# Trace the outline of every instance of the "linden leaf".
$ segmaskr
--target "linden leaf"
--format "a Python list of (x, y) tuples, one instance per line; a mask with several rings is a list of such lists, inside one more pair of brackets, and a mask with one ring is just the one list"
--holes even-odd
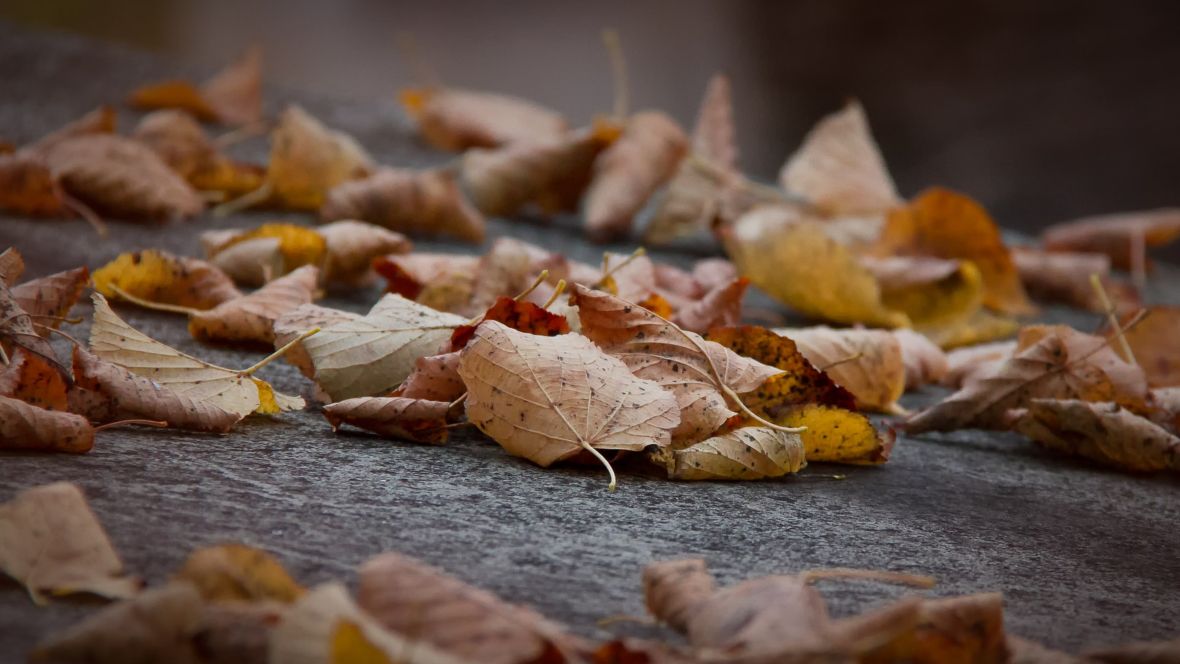
[[(356, 320), (361, 315), (324, 307), (312, 304), (305, 304), (284, 313), (277, 318), (272, 326), (275, 337), (274, 346), (278, 349), (286, 346), (311, 329), (328, 327), (340, 322)], [(284, 356), (286, 361), (297, 367), (304, 376), (314, 380), (315, 372), (312, 360), (300, 341), (290, 348)]]
[(1121, 269), (1132, 269), (1138, 261), (1137, 255), (1142, 247), (1160, 247), (1171, 243), (1180, 237), (1180, 209), (1167, 208), (1147, 211), (1122, 213), (1090, 217), (1053, 225), (1044, 230), (1041, 237), (1044, 247), (1051, 251), (1093, 252), (1105, 254), (1112, 260), (1114, 267)]
[(189, 331), (193, 338), (226, 342), (251, 342), (270, 345), (275, 341), (273, 324), (282, 315), (312, 301), (317, 291), (318, 267), (307, 265), (269, 283), (262, 288), (249, 294), (220, 304), (210, 310), (189, 312)]
[(15, 348), (20, 348), (39, 357), (50, 364), (61, 368), (51, 344), (39, 335), (33, 319), (14, 298), (11, 290), (0, 282), (0, 350), (11, 351)]
[(749, 281), (745, 278), (738, 278), (726, 284), (720, 285), (705, 293), (699, 300), (679, 309), (670, 320), (683, 329), (702, 334), (715, 327), (738, 325), (742, 319), (742, 303)]
[(262, 116), (261, 78), (262, 72), (262, 50), (256, 46), (245, 51), (241, 57), (228, 65), (199, 87), (187, 81), (175, 80), (147, 85), (139, 88), (132, 93), (128, 103), (134, 107), (147, 110), (175, 108), (185, 110), (201, 119), (242, 125), (260, 121)]
[(68, 216), (70, 212), (63, 189), (59, 180), (43, 157), (35, 153), (22, 151), (11, 154), (0, 154), (0, 209), (16, 215), (39, 217), (53, 217)]
[(863, 414), (835, 406), (820, 404), (803, 404), (782, 408), (771, 418), (774, 423), (785, 427), (806, 428), (799, 435), (803, 443), (806, 459), (811, 462), (827, 462), (857, 465), (874, 465), (884, 463), (888, 460), (896, 441), (896, 433), (890, 428), (881, 431)]
[(353, 220), (341, 220), (321, 226), (316, 229), (326, 242), (326, 260), (323, 268), (325, 281), (356, 287), (368, 284), (374, 277), (372, 265), (375, 258), (391, 254), (406, 254), (412, 249), (412, 242), (402, 234), (371, 224)]
[(402, 384), (389, 396), (438, 401), (450, 403), (466, 394), (466, 388), (458, 372), (461, 351), (457, 351), (418, 358), (412, 371)]
[(63, 271), (44, 277), (22, 283), (11, 288), (11, 294), (17, 305), (42, 325), (41, 332), (44, 337), (50, 334), (45, 328), (57, 328), (77, 302), (90, 280), (89, 270), (84, 266), (71, 270)]
[(775, 329), (776, 333), (789, 337), (798, 345), (799, 349), (808, 360), (855, 396), (858, 409), (892, 413), (906, 386), (906, 374), (901, 345), (897, 338), (889, 331), (856, 329), (836, 329), (822, 327)]
[(15, 286), (25, 270), (25, 264), (22, 255), (13, 247), (9, 247), (0, 253), (0, 282), (9, 287)]
[(567, 131), (567, 123), (560, 114), (523, 99), (499, 94), (447, 88), (422, 88), (400, 90), (399, 98), (407, 113), (417, 122), (419, 131), (425, 140), (438, 149), (448, 151), (461, 151), (471, 148), (491, 148), (522, 141), (537, 141), (557, 139)]
[(891, 332), (900, 345), (905, 371), (905, 390), (910, 391), (927, 384), (937, 384), (947, 375), (949, 367), (946, 353), (922, 334), (906, 329), (899, 329)]
[(1026, 409), (1015, 418), (1012, 428), (1048, 448), (1093, 460), (1103, 464), (1134, 471), (1180, 470), (1180, 438), (1157, 424), (1114, 403), (1096, 403), (1075, 399), (1044, 399), (1034, 398), (1022, 404)]
[[(59, 595), (87, 592), (113, 598), (129, 597), (137, 593), (142, 585), (140, 580), (124, 575), (123, 566), (108, 537), (77, 486), (65, 481), (24, 490), (13, 499), (0, 505), (0, 569), (25, 586), (34, 602), (40, 605), (46, 603), (45, 593)], [(6, 416), (2, 420), (6, 425), (10, 418)]]
[(223, 155), (209, 138), (199, 123), (187, 112), (175, 110), (159, 110), (144, 116), (132, 133), (132, 137), (148, 146), (170, 167), (196, 189), (202, 191), (220, 192), (228, 196), (238, 196), (254, 190), (263, 184), (265, 170), (257, 166), (235, 162)]
[(722, 74), (715, 74), (709, 81), (698, 111), (691, 142), (693, 151), (708, 160), (713, 165), (728, 171), (736, 168), (738, 149), (736, 144), (731, 87), (728, 77)]
[(944, 324), (920, 327), (919, 331), (941, 348), (948, 349), (991, 342), (1010, 337), (1020, 329), (1020, 324), (1013, 318), (992, 313), (984, 309), (978, 309), (966, 318)]
[(1017, 343), (1014, 339), (1010, 341), (994, 342), (959, 348), (947, 353), (947, 371), (941, 381), (944, 386), (958, 389), (982, 377), (993, 373), (1017, 351)]
[(161, 250), (147, 250), (139, 252), (125, 253), (94, 272), (93, 281), (96, 291), (109, 298), (118, 297), (115, 288), (147, 301), (199, 309), (209, 309), (227, 301), (241, 297), (242, 293), (235, 287), (231, 279), (215, 266), (199, 259), (177, 256)]
[(366, 316), (328, 326), (301, 343), (315, 366), (316, 382), (334, 400), (383, 394), (393, 389), (408, 376), (418, 358), (438, 352), (447, 341), (456, 327), (465, 323), (466, 319), (422, 306), (395, 294), (388, 294), (381, 299)]
[(688, 151), (688, 138), (672, 118), (659, 111), (643, 111), (635, 114), (629, 118), (620, 137), (596, 159), (594, 167), (594, 175), (584, 199), (585, 229), (592, 239), (603, 242), (629, 233), (634, 215), (641, 209), (651, 195), (674, 174), (678, 165)]
[(93, 447), (95, 431), (86, 418), (71, 413), (44, 409), (19, 399), (0, 395), (0, 449), (51, 452), (82, 453), (87, 452)]
[[(1023, 284), (1028, 293), (1039, 300), (1061, 303), (1094, 311), (1105, 311), (1090, 280), (1091, 275), (1097, 275), (1109, 288), (1110, 282), (1111, 262), (1109, 256), (1099, 253), (1059, 252), (1047, 251), (1025, 247), (1012, 248), (1012, 257)], [(1124, 302), (1120, 299), (1117, 303), (1130, 309), (1137, 305), (1133, 302)]]
[(20, 400), (33, 406), (49, 410), (62, 411), (68, 410), (67, 386), (66, 378), (60, 368), (50, 364), (40, 356), (17, 347), (6, 366), (0, 366), (0, 395)]
[[(376, 167), (371, 157), (353, 138), (341, 132), (328, 129), (299, 106), (289, 106), (280, 116), (271, 138), (271, 150), (266, 180), (271, 185), (273, 202), (284, 209), (301, 210), (317, 210), (323, 204), (329, 191), (340, 184), (370, 175)], [(358, 215), (344, 215), (351, 218)]]
[(1154, 306), (1149, 309), (1146, 317), (1123, 332), (1124, 336), (1132, 351), (1135, 359), (1143, 369), (1146, 374), (1149, 385), (1153, 387), (1167, 387), (1180, 385), (1180, 349), (1177, 344), (1176, 333), (1180, 326), (1180, 307), (1168, 306)]
[(219, 602), (233, 601), (258, 602), (269, 600), (285, 603), (292, 603), (304, 594), (305, 590), (294, 581), (280, 563), (265, 551), (240, 544), (224, 544), (200, 549), (191, 553), (179, 569), (173, 576), (173, 580), (191, 583), (205, 600)]
[(433, 567), (398, 553), (384, 553), (365, 562), (358, 570), (357, 603), (375, 620), (393, 633), (408, 634), (442, 651), (467, 661), (489, 664), (512, 664), (518, 662), (565, 662), (568, 653), (580, 651), (585, 644), (577, 637), (528, 608), (507, 603), (489, 592), (471, 586)]
[[(237, 371), (216, 366), (180, 352), (139, 332), (117, 316), (100, 294), (94, 294), (94, 319), (90, 334), (91, 351), (98, 357), (125, 368), (135, 374), (147, 378), (179, 395), (235, 414), (240, 418), (255, 412), (265, 413), (278, 411), (263, 408), (260, 386), (270, 389), (268, 384), (251, 377), (251, 370)], [(279, 410), (294, 410), (303, 408), (303, 399), (277, 394), (281, 398), (276, 405)]]
[(96, 108), (39, 139), (26, 147), (21, 151), (33, 154), (42, 154), (51, 147), (66, 140), (82, 136), (101, 134), (114, 134), (116, 130), (116, 113), (114, 108), (108, 105), (104, 105)]
[(862, 655), (859, 661), (865, 664), (884, 664), (888, 662), (908, 662), (912, 664), (936, 664), (942, 662), (995, 662), (1010, 661), (1004, 629), (1002, 594), (997, 593), (980, 594), (939, 599), (926, 599), (921, 602), (917, 623), (894, 638)]
[(368, 177), (333, 187), (319, 208), (320, 217), (324, 220), (355, 219), (379, 225), (394, 231), (415, 235), (445, 235), (467, 242), (482, 243), (485, 236), (486, 220), (467, 200), (458, 185), (454, 174), (448, 170), (413, 171), (404, 169), (383, 168)]
[(544, 336), (554, 336), (567, 333), (571, 330), (568, 321), (564, 316), (552, 313), (530, 302), (518, 301), (508, 297), (500, 297), (480, 318), (474, 325), (464, 325), (457, 328), (451, 338), (451, 349), (460, 350), (468, 344), (479, 324), (484, 321), (495, 320), (517, 331)]
[(934, 332), (956, 328), (978, 312), (984, 300), (984, 287), (982, 275), (977, 267), (971, 262), (924, 257), (896, 256), (881, 258), (862, 256), (858, 260), (875, 278), (881, 290), (881, 300), (886, 307), (904, 312), (917, 330)]
[[(378, 274), (387, 280), (386, 291), (398, 294), (408, 299), (418, 300), (430, 285), (439, 283), (454, 284), (456, 288), (466, 293), (462, 299), (463, 303), (468, 300), (472, 291), (476, 267), (481, 257), (468, 255), (422, 252), (403, 255), (388, 255), (374, 260), (373, 265)], [(449, 308), (434, 307), (443, 310), (449, 310)]]
[(657, 450), (650, 455), (653, 461), (666, 467), (670, 479), (689, 480), (752, 480), (778, 477), (796, 472), (806, 465), (803, 443), (799, 434), (762, 427), (749, 426), (714, 436), (685, 448)]
[(334, 430), (339, 430), (341, 424), (348, 424), (377, 433), (383, 436), (433, 444), (445, 444), (448, 434), (446, 418), (451, 402), (397, 396), (393, 397), (359, 397), (325, 405), (322, 412)]

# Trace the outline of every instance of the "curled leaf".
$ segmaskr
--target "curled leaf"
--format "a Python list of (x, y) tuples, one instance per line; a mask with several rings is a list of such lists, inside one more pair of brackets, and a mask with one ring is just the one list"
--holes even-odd
[(281, 315), (313, 300), (317, 289), (318, 267), (307, 265), (285, 276), (270, 282), (262, 288), (250, 294), (223, 303), (209, 310), (190, 312), (189, 331), (193, 338), (229, 342), (251, 342), (271, 345), (275, 341), (273, 324)]
[(11, 288), (11, 294), (16, 303), (27, 313), (47, 328), (57, 328), (61, 323), (60, 319), (66, 317), (78, 300), (90, 281), (89, 269), (83, 266), (19, 284)]
[(102, 105), (71, 121), (65, 125), (44, 136), (26, 147), (22, 152), (33, 154), (41, 154), (57, 144), (66, 140), (82, 136), (101, 134), (114, 134), (116, 130), (116, 113), (114, 107), (107, 105)]
[(1104, 310), (1090, 281), (1092, 275), (1098, 275), (1101, 280), (1108, 280), (1112, 264), (1109, 257), (1100, 253), (1054, 252), (1021, 247), (1013, 249), (1012, 256), (1026, 290), (1037, 299), (1050, 302), (1058, 302), (1094, 311)]
[(1135, 266), (1140, 248), (1164, 246), (1180, 238), (1180, 209), (1167, 208), (1154, 210), (1095, 216), (1053, 225), (1044, 230), (1041, 237), (1044, 247), (1051, 251), (1086, 252), (1100, 253), (1108, 256), (1116, 268), (1129, 269)]
[(372, 264), (378, 257), (391, 254), (404, 254), (411, 250), (412, 244), (404, 235), (372, 224), (346, 219), (323, 225), (316, 230), (325, 239), (327, 253), (324, 268), (324, 277), (327, 282), (355, 286), (366, 285), (374, 276)]
[(365, 177), (374, 171), (376, 167), (371, 157), (351, 136), (326, 127), (299, 106), (289, 106), (280, 116), (271, 138), (271, 150), (266, 179), (272, 190), (271, 197), (273, 202), (284, 209), (301, 210), (317, 210), (333, 188), (348, 181)]
[(459, 398), (467, 391), (458, 372), (461, 351), (457, 351), (418, 358), (412, 371), (402, 384), (391, 396), (396, 396), (417, 399), (451, 402)]
[(544, 336), (554, 336), (567, 333), (571, 330), (568, 321), (564, 316), (552, 313), (530, 302), (518, 301), (508, 297), (500, 297), (482, 316), (475, 325), (464, 325), (457, 328), (451, 338), (451, 349), (460, 350), (469, 342), (480, 322), (492, 320), (499, 322), (517, 331)]
[(762, 427), (742, 427), (733, 431), (714, 436), (685, 448), (677, 449), (666, 448), (652, 453), (652, 460), (665, 466), (671, 479), (688, 480), (751, 480), (777, 477), (796, 472), (806, 465), (803, 444), (798, 434)]
[[(328, 327), (336, 323), (354, 320), (361, 317), (357, 314), (319, 306), (312, 304), (305, 304), (279, 315), (272, 327), (275, 337), (275, 349), (282, 348), (310, 329)], [(289, 349), (284, 357), (290, 363), (297, 367), (304, 376), (314, 380), (315, 372), (312, 360), (303, 347), (301, 341)]]
[(942, 662), (1000, 662), (1009, 661), (1003, 621), (1003, 598), (998, 592), (922, 601), (916, 625), (862, 656), (861, 661), (867, 664), (882, 664), (886, 662), (909, 662), (913, 664), (938, 664)]
[(262, 71), (262, 50), (256, 46), (245, 51), (242, 56), (209, 79), (199, 87), (185, 80), (172, 80), (140, 87), (132, 93), (129, 102), (134, 107), (144, 109), (182, 109), (204, 120), (217, 121), (233, 124), (247, 124), (260, 121), (262, 114), (261, 79)]
[(67, 216), (69, 212), (64, 191), (59, 180), (43, 157), (35, 153), (22, 151), (10, 154), (0, 154), (0, 209), (12, 214), (36, 217), (54, 217)]
[(1180, 470), (1180, 438), (1156, 424), (1114, 403), (1095, 403), (1074, 399), (1032, 399), (1023, 404), (1026, 409), (1015, 418), (1014, 429), (1046, 447), (1069, 454), (1085, 457), (1103, 464), (1134, 471)]
[(44, 409), (16, 398), (0, 395), (0, 449), (49, 452), (86, 453), (93, 447), (95, 431), (85, 418), (71, 413)]
[(208, 309), (243, 295), (227, 275), (215, 266), (199, 259), (176, 256), (163, 250), (147, 250), (122, 254), (93, 273), (93, 282), (96, 290), (107, 298), (119, 297), (115, 288), (147, 301), (181, 306), (196, 309)]
[(191, 553), (173, 577), (173, 581), (191, 583), (205, 600), (217, 602), (251, 602), (272, 601), (291, 604), (306, 592), (290, 576), (278, 561), (265, 551), (240, 544), (224, 544), (199, 549)]
[(692, 136), (691, 144), (694, 152), (706, 158), (714, 165), (721, 168), (731, 170), (736, 167), (738, 149), (736, 144), (731, 87), (728, 77), (723, 74), (715, 74), (708, 82), (698, 113)]
[(909, 391), (927, 384), (936, 384), (943, 380), (949, 369), (947, 357), (945, 353), (925, 336), (911, 330), (899, 329), (891, 332), (899, 343), (905, 370), (905, 390)]
[(1135, 359), (1145, 372), (1149, 385), (1156, 387), (1180, 386), (1180, 348), (1177, 343), (1176, 333), (1180, 325), (1180, 307), (1170, 306), (1156, 306), (1150, 308), (1146, 317), (1133, 326), (1122, 332), (1132, 351)]
[(419, 131), (425, 140), (438, 149), (449, 151), (460, 151), (475, 147), (492, 148), (517, 142), (556, 139), (566, 131), (568, 125), (560, 114), (523, 99), (506, 95), (448, 88), (403, 89), (398, 96), (407, 113), (417, 122)]
[[(68, 410), (67, 385), (67, 378), (58, 366), (51, 364), (40, 356), (17, 347), (6, 366), (0, 366), (0, 395), (20, 400), (30, 405), (49, 410), (64, 411)], [(58, 428), (60, 434), (64, 429)], [(5, 439), (11, 438), (6, 434)]]
[(877, 465), (888, 461), (896, 441), (896, 434), (891, 428), (879, 429), (863, 414), (851, 410), (824, 404), (811, 403), (781, 408), (771, 419), (777, 424), (788, 427), (805, 428), (799, 435), (803, 443), (806, 460), (813, 462), (827, 462), (857, 465)]
[(1017, 342), (1014, 340), (988, 343), (956, 349), (947, 354), (947, 372), (941, 381), (945, 387), (960, 388), (984, 376), (991, 374), (1017, 351)]
[(905, 389), (906, 373), (901, 344), (893, 334), (887, 331), (855, 329), (836, 329), (822, 327), (779, 329), (774, 332), (791, 338), (811, 363), (820, 368), (836, 382), (854, 395), (858, 409), (890, 412)]
[(445, 170), (413, 171), (402, 169), (383, 168), (365, 179), (342, 184), (332, 189), (320, 209), (321, 218), (328, 221), (343, 219), (356, 219), (382, 226), (394, 231), (415, 235), (445, 235), (468, 242), (481, 243), (484, 239), (486, 222), (480, 213), (468, 202), (459, 188), (453, 173)]
[(9, 247), (0, 253), (0, 282), (9, 287), (15, 286), (25, 269), (25, 263), (21, 254), (13, 247)]
[[(467, 255), (421, 252), (405, 255), (389, 255), (373, 260), (374, 269), (387, 280), (387, 290), (412, 300), (430, 296), (430, 285), (447, 284), (451, 289), (463, 293), (462, 297), (455, 297), (465, 303), (469, 299), (473, 287), (475, 269), (481, 257)], [(450, 307), (434, 307), (449, 311)]]
[(326, 418), (335, 431), (343, 424), (348, 424), (377, 433), (383, 436), (433, 444), (442, 444), (447, 440), (446, 416), (450, 406), (447, 402), (397, 396), (399, 397), (359, 397), (325, 405), (323, 411)]
[(703, 295), (700, 299), (677, 311), (672, 321), (683, 329), (703, 334), (715, 327), (735, 326), (741, 322), (742, 302), (749, 280), (745, 278), (738, 278), (729, 283), (714, 288)]
[(258, 188), (263, 182), (264, 170), (260, 167), (236, 162), (222, 155), (193, 116), (183, 111), (173, 110), (160, 110), (146, 115), (132, 132), (132, 137), (148, 146), (171, 168), (198, 190), (220, 192), (230, 196), (238, 196)]

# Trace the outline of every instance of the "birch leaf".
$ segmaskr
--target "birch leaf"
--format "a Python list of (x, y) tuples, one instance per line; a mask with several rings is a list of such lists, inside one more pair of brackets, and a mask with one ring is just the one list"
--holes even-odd
[(333, 400), (384, 394), (398, 386), (409, 374), (418, 358), (437, 353), (447, 341), (456, 327), (465, 323), (466, 319), (422, 306), (395, 294), (386, 294), (365, 317), (330, 325), (301, 343), (313, 362), (317, 382)]
[(173, 576), (173, 581), (189, 582), (197, 589), (203, 599), (216, 602), (260, 602), (268, 600), (288, 604), (298, 599), (306, 591), (294, 581), (283, 567), (273, 556), (262, 550), (239, 544), (225, 544), (203, 548), (193, 551)]
[(433, 444), (444, 444), (448, 436), (446, 416), (450, 406), (450, 402), (400, 397), (359, 397), (325, 405), (323, 411), (326, 418), (335, 431), (343, 424), (349, 424), (388, 437)]
[(445, 235), (467, 242), (482, 243), (486, 233), (486, 220), (466, 199), (453, 173), (447, 170), (412, 171), (407, 169), (382, 168), (368, 177), (334, 187), (323, 202), (319, 213), (323, 220), (355, 219), (385, 227), (393, 231), (415, 235)]
[(44, 409), (15, 398), (0, 395), (0, 449), (51, 452), (80, 453), (88, 452), (93, 447), (95, 431), (85, 418), (71, 413)]
[(651, 456), (653, 461), (666, 467), (669, 478), (683, 480), (753, 480), (777, 477), (796, 472), (806, 465), (803, 442), (798, 434), (762, 427), (749, 426), (715, 436), (685, 448), (675, 450), (668, 448), (653, 452)]
[(1180, 438), (1156, 424), (1113, 403), (1095, 403), (1074, 399), (1032, 399), (1025, 405), (1027, 409), (1015, 422), (1014, 429), (1044, 446), (1057, 451), (1090, 459), (1106, 465), (1133, 471), (1180, 470)]
[(100, 294), (94, 294), (94, 319), (90, 335), (91, 351), (100, 358), (123, 367), (135, 374), (147, 378), (177, 394), (243, 417), (252, 413), (270, 414), (303, 408), (303, 399), (276, 393), (269, 384), (246, 373), (216, 366), (180, 352), (139, 332), (117, 316)]
[(730, 409), (725, 393), (743, 393), (751, 391), (782, 371), (741, 356), (720, 345), (683, 330), (647, 310), (606, 293), (574, 284), (570, 302), (577, 305), (583, 333), (607, 352), (623, 361), (636, 376), (654, 381), (665, 387), (675, 396), (680, 412), (680, 421), (672, 436), (677, 445), (691, 444), (707, 438), (736, 413)]
[(560, 137), (567, 129), (566, 121), (560, 114), (529, 101), (515, 97), (492, 93), (449, 88), (413, 88), (400, 91), (399, 98), (407, 113), (417, 122), (419, 131), (427, 142), (440, 150), (461, 151), (470, 148), (491, 148), (522, 141), (552, 140)]
[(578, 335), (547, 337), (518, 332), (493, 320), (481, 324), (460, 358), (459, 373), (468, 389), (466, 410), (469, 420), (513, 455), (524, 457), (543, 467), (592, 449), (641, 450), (650, 445), (664, 446), (670, 443), (670, 433), (679, 422), (676, 399), (656, 383), (634, 376), (621, 361), (602, 352), (588, 338)]
[(36, 604), (46, 603), (45, 593), (57, 595), (87, 592), (113, 598), (131, 597), (143, 586), (140, 580), (124, 575), (122, 563), (79, 488), (71, 483), (59, 482), (21, 491), (14, 499), (0, 505), (0, 568), (25, 586)]
[(234, 286), (233, 281), (218, 268), (205, 261), (193, 258), (177, 256), (163, 250), (144, 250), (146, 251), (124, 253), (94, 272), (93, 279), (95, 289), (107, 298), (119, 297), (114, 287), (147, 301), (199, 309), (208, 309), (241, 296), (241, 292)]
[(837, 329), (821, 327), (775, 329), (777, 333), (791, 338), (811, 363), (821, 368), (837, 383), (847, 389), (855, 396), (857, 409), (891, 412), (905, 389), (906, 375), (901, 344), (891, 332), (879, 330)]

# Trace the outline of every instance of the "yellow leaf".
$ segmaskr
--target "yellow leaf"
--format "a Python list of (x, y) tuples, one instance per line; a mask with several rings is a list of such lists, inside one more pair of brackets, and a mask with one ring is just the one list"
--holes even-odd
[(789, 427), (807, 427), (800, 435), (808, 462), (831, 462), (861, 465), (879, 464), (887, 461), (896, 438), (892, 431), (879, 432), (868, 418), (862, 414), (832, 406), (820, 404), (807, 404), (782, 410), (774, 420), (776, 424)]
[(264, 551), (239, 544), (226, 544), (200, 549), (193, 552), (177, 572), (174, 578), (192, 583), (197, 588), (204, 599), (212, 601), (253, 601), (272, 600), (284, 603), (292, 603), (306, 591), (294, 581), (276, 559)]
[(114, 287), (142, 299), (157, 303), (169, 304), (199, 309), (209, 309), (241, 295), (230, 279), (218, 268), (202, 260), (177, 256), (161, 250), (146, 250), (139, 252), (124, 253), (93, 273), (93, 281), (96, 291), (109, 298), (118, 296)]
[(366, 637), (363, 631), (356, 624), (346, 621), (342, 621), (337, 624), (331, 643), (331, 664), (395, 664), (382, 649), (372, 644)]
[(337, 185), (349, 180), (367, 175), (375, 168), (371, 157), (353, 138), (341, 132), (328, 129), (299, 106), (291, 106), (281, 114), (273, 135), (267, 178), (273, 189), (273, 198), (282, 208), (300, 210), (315, 210), (321, 206), (328, 191)]
[(327, 250), (326, 239), (312, 228), (286, 223), (268, 223), (236, 236), (217, 249), (217, 253), (243, 242), (261, 238), (278, 238), (279, 248), (284, 260), (285, 273), (305, 265), (319, 265), (324, 258)]
[(965, 319), (927, 325), (917, 326), (917, 330), (926, 336), (937, 345), (945, 349), (980, 344), (1010, 337), (1020, 328), (1020, 324), (1013, 318), (995, 314), (983, 309), (978, 309)]

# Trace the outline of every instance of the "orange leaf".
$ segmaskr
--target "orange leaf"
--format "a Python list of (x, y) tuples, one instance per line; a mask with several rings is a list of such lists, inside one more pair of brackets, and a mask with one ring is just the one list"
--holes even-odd
[(518, 331), (543, 336), (555, 336), (570, 332), (568, 320), (563, 316), (552, 313), (537, 305), (526, 301), (518, 301), (501, 295), (475, 325), (464, 325), (457, 328), (451, 338), (451, 350), (460, 350), (468, 345), (480, 323), (491, 320), (499, 322)]

